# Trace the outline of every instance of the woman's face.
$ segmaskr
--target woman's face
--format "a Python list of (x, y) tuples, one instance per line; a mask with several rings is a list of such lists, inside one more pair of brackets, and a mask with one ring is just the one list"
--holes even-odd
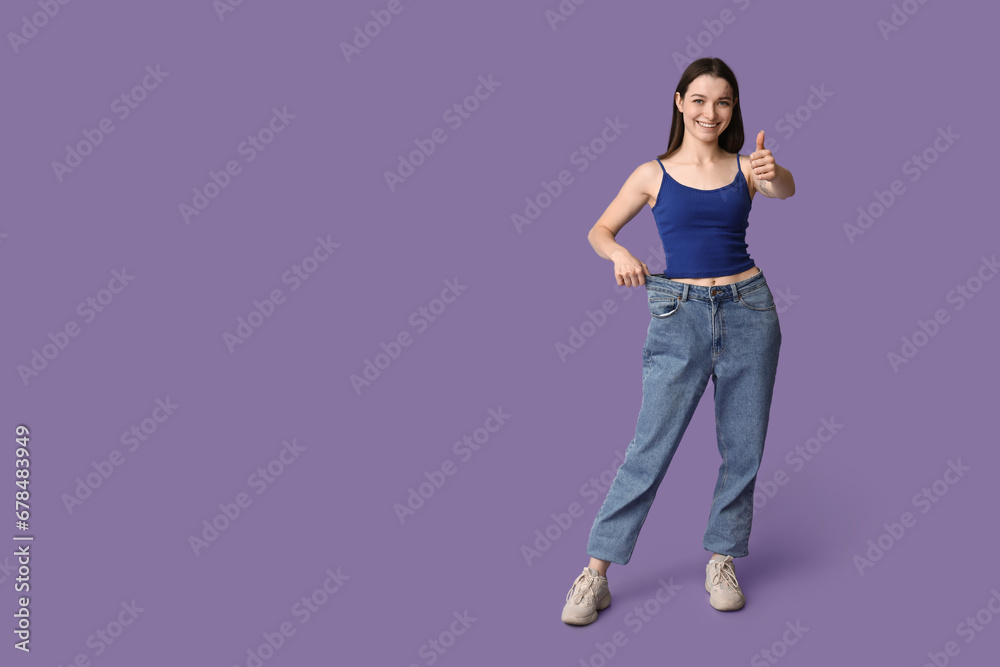
[(705, 74), (698, 77), (689, 84), (686, 95), (682, 100), (679, 93), (675, 93), (675, 103), (682, 114), (686, 134), (695, 139), (707, 142), (717, 142), (718, 138), (728, 125), (732, 117), (732, 111), (736, 101), (733, 97), (728, 82), (724, 79)]

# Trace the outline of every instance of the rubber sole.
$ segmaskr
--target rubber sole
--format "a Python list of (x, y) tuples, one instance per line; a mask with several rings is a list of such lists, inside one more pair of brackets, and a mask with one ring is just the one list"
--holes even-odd
[[(735, 611), (743, 608), (745, 604), (745, 597), (738, 607), (724, 608), (720, 608), (712, 604), (710, 597), (710, 605), (715, 609), (721, 611)], [(711, 589), (706, 581), (706, 590), (711, 596)]]
[(584, 619), (576, 619), (574, 618), (568, 619), (563, 616), (562, 621), (568, 624), (581, 626), (590, 624), (597, 620), (598, 616), (598, 612), (603, 610), (610, 606), (611, 602), (611, 595), (609, 591), (602, 600), (597, 603), (595, 612), (591, 616)]

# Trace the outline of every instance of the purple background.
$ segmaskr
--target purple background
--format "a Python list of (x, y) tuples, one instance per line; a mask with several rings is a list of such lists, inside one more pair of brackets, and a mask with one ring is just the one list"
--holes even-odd
[[(876, 23), (894, 12), (891, 2), (585, 3), (553, 30), (545, 16), (558, 2), (410, 2), (348, 63), (339, 46), (389, 3), (244, 2), (220, 19), (209, 0), (154, 3), (67, 3), (25, 43), (0, 58), (5, 96), (0, 281), (3, 285), (3, 492), (13, 506), (14, 426), (31, 428), (31, 654), (3, 646), (4, 664), (70, 665), (80, 653), (94, 665), (239, 665), (286, 621), (295, 631), (263, 665), (428, 665), (427, 642), (445, 635), (434, 665), (604, 665), (599, 646), (621, 631), (627, 639), (607, 664), (759, 664), (772, 644), (788, 665), (922, 664), (954, 640), (960, 665), (987, 665), (1000, 646), (1000, 618), (963, 635), (958, 627), (1000, 591), (996, 572), (996, 316), (1000, 285), (982, 259), (996, 257), (1000, 240), (989, 197), (996, 193), (995, 7), (969, 2), (925, 3), (885, 40)], [(736, 561), (748, 605), (725, 615), (707, 605), (702, 540), (718, 464), (711, 392), (706, 392), (646, 522), (630, 564), (609, 569), (614, 604), (585, 629), (560, 622), (565, 593), (586, 562), (585, 543), (601, 498), (582, 492), (632, 439), (641, 396), (641, 352), (649, 316), (641, 289), (617, 291), (610, 263), (593, 254), (585, 235), (635, 167), (667, 149), (672, 91), (683, 69), (673, 59), (700, 36), (705, 54), (724, 58), (739, 78), (749, 154), (763, 128), (778, 162), (793, 172), (798, 192), (786, 201), (756, 197), (747, 242), (779, 301), (783, 346), (759, 491), (782, 470), (788, 482), (760, 500), (748, 557)], [(187, 225), (178, 210), (231, 159), (242, 171)], [(617, 239), (642, 260), (660, 250), (652, 213), (645, 208)], [(566, 168), (574, 181), (520, 234), (510, 219)], [(384, 177), (437, 128), (448, 138), (394, 191)], [(285, 299), (232, 353), (222, 338), (277, 288)], [(61, 182), (52, 168), (104, 118), (116, 126)], [(906, 189), (853, 244), (844, 231), (896, 178)], [(402, 524), (394, 508), (449, 459), (455, 472)], [(242, 493), (252, 502), (197, 555), (188, 541)], [(295, 291), (281, 277), (315, 249), (318, 236), (341, 245)], [(617, 309), (565, 363), (556, 350), (608, 298)], [(404, 331), (411, 343), (359, 393), (349, 380)], [(269, 122), (276, 107), (295, 116), (251, 162), (237, 147)], [(0, 598), (9, 630), (17, 600), (12, 539), (0, 553)], [(167, 75), (124, 120), (110, 106), (158, 65)], [(887, 361), (940, 308), (950, 317), (897, 371)], [(178, 406), (134, 452), (119, 438), (168, 399)], [(72, 320), (80, 332), (25, 382), (18, 371)], [(303, 623), (292, 607), (338, 569), (348, 578)], [(599, 136), (607, 117), (628, 125), (582, 172), (571, 155)], [(456, 128), (442, 116), (473, 93), (482, 75), (501, 84)], [(76, 307), (101, 293), (122, 266), (133, 278), (91, 322)], [(67, 509), (66, 498), (117, 449), (122, 461), (89, 497)], [(970, 469), (932, 506), (912, 502), (957, 460)], [(636, 631), (634, 609), (652, 598), (663, 577), (682, 589)], [(466, 287), (422, 332), (410, 315), (431, 306), (450, 279)], [(475, 453), (452, 446), (485, 424), (490, 408), (511, 415)], [(249, 479), (293, 440), (304, 450), (263, 488)], [(817, 436), (825, 418), (843, 426), (800, 468), (785, 458)], [(18, 0), (0, 9), (3, 32), (17, 32), (40, 5)], [(143, 610), (110, 645), (96, 639), (132, 600)], [(854, 562), (880, 537), (892, 547), (861, 575)], [(928, 148), (934, 163), (913, 182), (903, 164)], [(908, 510), (916, 520), (898, 540), (882, 534)], [(966, 283), (978, 292), (959, 309), (947, 294)], [(449, 643), (451, 622), (465, 611), (476, 621)], [(949, 126), (960, 138), (938, 155), (933, 140)], [(782, 644), (787, 622), (810, 628), (794, 645)], [(575, 501), (583, 510), (566, 529), (553, 524)], [(812, 87), (831, 93), (820, 107), (807, 110)], [(805, 120), (790, 133), (784, 117), (798, 111)], [(545, 548), (529, 560), (522, 547)]]

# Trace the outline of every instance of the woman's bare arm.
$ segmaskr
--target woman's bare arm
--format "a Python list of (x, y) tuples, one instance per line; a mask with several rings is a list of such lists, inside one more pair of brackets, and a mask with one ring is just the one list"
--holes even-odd
[(644, 275), (649, 275), (648, 267), (640, 261), (633, 257), (629, 251), (614, 239), (621, 229), (638, 214), (641, 209), (651, 201), (648, 192), (651, 178), (659, 172), (653, 172), (652, 163), (646, 163), (636, 168), (624, 183), (619, 192), (588, 233), (588, 241), (600, 257), (615, 262), (615, 274), (619, 285), (644, 285)]

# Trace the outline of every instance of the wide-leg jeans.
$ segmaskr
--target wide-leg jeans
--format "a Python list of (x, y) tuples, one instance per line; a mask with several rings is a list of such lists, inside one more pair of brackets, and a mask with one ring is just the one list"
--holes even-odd
[(655, 495), (711, 377), (713, 383), (718, 451), (722, 457), (702, 546), (710, 552), (746, 557), (753, 514), (753, 495), (764, 448), (780, 346), (781, 335), (775, 300), (759, 267), (757, 275), (728, 285), (699, 286), (667, 279), (663, 273), (645, 277), (650, 321), (643, 351), (642, 398), (635, 434), (591, 528), (587, 549), (591, 557), (627, 565)]

